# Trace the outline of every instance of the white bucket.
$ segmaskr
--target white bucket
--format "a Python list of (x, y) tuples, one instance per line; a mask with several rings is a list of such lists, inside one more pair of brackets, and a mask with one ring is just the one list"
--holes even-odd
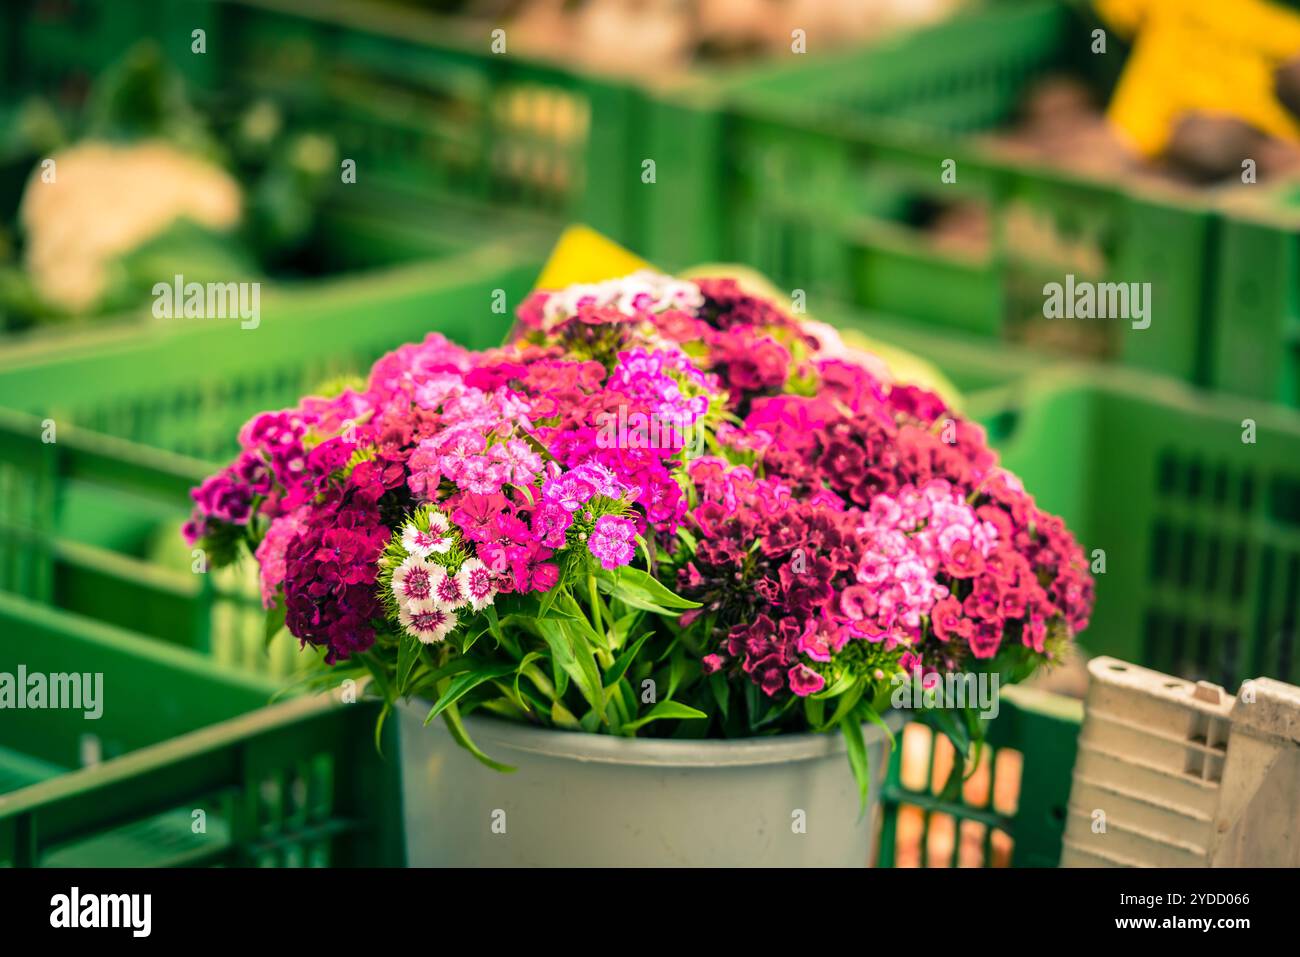
[[(492, 758), (517, 768), (513, 774), (487, 769), (456, 744), (440, 718), (423, 727), (429, 704), (417, 702), (399, 708), (405, 827), (410, 866), (867, 866), (871, 856), (879, 794), (890, 746), (884, 732), (874, 724), (863, 726), (872, 779), (869, 807), (860, 817), (857, 788), (840, 734), (798, 734), (749, 739), (692, 741), (627, 738), (541, 729), (487, 717), (466, 719), (466, 728), (476, 744)], [(903, 723), (901, 715), (889, 714), (886, 721), (895, 732)]]

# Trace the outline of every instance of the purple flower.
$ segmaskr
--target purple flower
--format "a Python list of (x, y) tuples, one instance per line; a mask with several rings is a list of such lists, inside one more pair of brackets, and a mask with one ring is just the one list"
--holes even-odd
[(555, 478), (547, 480), (543, 487), (543, 498), (559, 503), (568, 512), (574, 512), (598, 493), (596, 487), (581, 475), (575, 472), (570, 472)]
[(627, 565), (632, 561), (635, 553), (634, 543), (636, 532), (635, 525), (628, 519), (606, 514), (598, 519), (588, 541), (588, 549), (600, 562), (602, 567), (609, 570)]

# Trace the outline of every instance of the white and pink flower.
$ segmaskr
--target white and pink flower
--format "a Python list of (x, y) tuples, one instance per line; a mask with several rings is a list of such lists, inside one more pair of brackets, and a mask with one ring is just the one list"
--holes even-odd
[(439, 512), (431, 510), (428, 513), (428, 530), (422, 530), (413, 523), (409, 523), (402, 529), (402, 544), (408, 553), (421, 559), (426, 559), (435, 554), (444, 554), (450, 549), (452, 542), (449, 523), (446, 517)]
[(443, 566), (433, 566), (431, 573), (431, 593), (430, 600), (444, 609), (453, 610), (464, 605), (468, 600), (465, 588), (458, 574), (449, 573)]
[(476, 558), (470, 558), (463, 563), (457, 575), (463, 593), (474, 611), (479, 611), (488, 605), (493, 603), (497, 590), (491, 571), (482, 561)]
[(453, 611), (439, 606), (430, 600), (411, 604), (400, 608), (399, 619), (402, 626), (407, 632), (425, 644), (441, 642), (457, 625), (457, 617)]
[(392, 591), (400, 606), (427, 601), (433, 597), (434, 572), (443, 570), (438, 566), (434, 566), (424, 562), (417, 557), (411, 555), (394, 572), (392, 578)]

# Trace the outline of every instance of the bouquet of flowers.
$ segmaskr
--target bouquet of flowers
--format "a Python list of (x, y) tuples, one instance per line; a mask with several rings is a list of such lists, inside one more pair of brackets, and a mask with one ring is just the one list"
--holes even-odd
[[(222, 564), (246, 550), (256, 557), (270, 634), (283, 628), (338, 670), (368, 675), (390, 708), (402, 699), (428, 699), (462, 745), (496, 768), (467, 735), (461, 716), (474, 710), (544, 726), (629, 736), (728, 737), (806, 730), (844, 732), (861, 785), (866, 781), (861, 732), (905, 681), (932, 685), (946, 674), (988, 671), (1014, 681), (1059, 655), (1088, 620), (1094, 592), (1082, 551), (1061, 520), (1040, 510), (1013, 475), (1000, 468), (981, 428), (959, 416), (935, 393), (891, 381), (881, 362), (846, 348), (829, 328), (803, 322), (727, 278), (683, 281), (645, 270), (619, 279), (535, 293), (519, 308), (516, 328), (506, 346), (472, 353), (435, 334), (380, 358), (366, 380), (255, 418), (241, 430), (239, 458), (197, 488), (186, 538)], [(979, 736), (979, 718), (940, 700), (941, 726), (966, 750)]]

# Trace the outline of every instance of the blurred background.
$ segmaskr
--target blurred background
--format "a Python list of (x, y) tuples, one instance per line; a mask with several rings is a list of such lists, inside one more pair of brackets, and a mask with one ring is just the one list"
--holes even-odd
[[(402, 858), (393, 765), (374, 754), (371, 713), (298, 699), (264, 707), (299, 664), (289, 641), (267, 647), (252, 570), (215, 575), (179, 543), (189, 487), (233, 453), (238, 426), (435, 329), (475, 348), (498, 344), (511, 318), (491, 308), (498, 289), (517, 306), (563, 227), (582, 221), (669, 271), (724, 261), (758, 271), (831, 323), (956, 393), (1045, 508), (1063, 515), (1087, 549), (1098, 581), (1097, 611), (1077, 659), (1007, 697), (973, 777), (951, 781), (952, 748), (921, 721), (909, 725), (888, 780), (879, 862), (902, 865), (1054, 864), (1059, 859), (1088, 654), (1109, 654), (1230, 690), (1256, 674), (1300, 681), (1300, 15), (1291, 3), (1238, 0), (442, 0), (426, 3), (282, 0), (13, 0), (0, 15), (0, 671), (100, 665), (112, 697), (149, 703), (146, 715), (110, 708), (94, 730), (6, 714), (0, 724), (0, 863), (392, 863)], [(155, 283), (261, 282), (261, 322), (157, 316)], [(1132, 318), (1047, 318), (1045, 286), (1068, 283), (1144, 285), (1150, 324)], [(69, 773), (133, 751), (150, 757), (130, 780)], [(196, 794), (216, 809), (206, 837), (189, 826)]]

